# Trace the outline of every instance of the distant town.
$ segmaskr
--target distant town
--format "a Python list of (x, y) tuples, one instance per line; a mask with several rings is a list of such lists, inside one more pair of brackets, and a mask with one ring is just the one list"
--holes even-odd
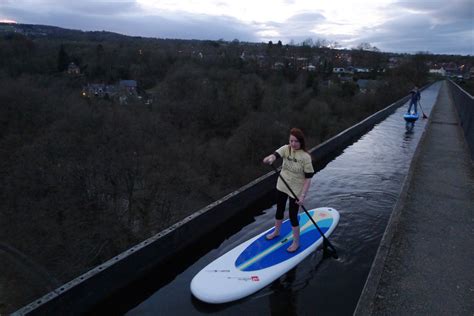
[[(300, 72), (304, 71), (324, 74), (321, 84), (328, 86), (332, 84), (344, 82), (355, 82), (360, 93), (369, 93), (375, 86), (380, 85), (379, 76), (389, 70), (395, 69), (414, 57), (409, 54), (394, 54), (380, 51), (368, 43), (361, 43), (358, 48), (349, 50), (332, 48), (331, 42), (309, 39), (297, 45), (283, 45), (280, 41), (276, 43), (255, 43), (241, 42), (236, 39), (232, 41), (160, 40), (156, 41), (166, 41), (175, 43), (175, 54), (181, 58), (187, 58), (207, 63), (211, 63), (230, 58), (255, 65), (257, 69), (280, 71), (290, 70)], [(101, 80), (95, 80), (89, 75), (84, 77), (84, 81), (80, 94), (86, 98), (97, 98), (117, 101), (121, 104), (127, 104), (131, 102), (140, 101), (146, 104), (150, 104), (156, 101), (158, 92), (156, 87), (147, 87), (140, 84), (139, 78), (120, 78), (113, 82)], [(62, 38), (75, 37), (81, 37), (95, 41), (106, 40), (123, 40), (126, 36), (108, 32), (84, 32), (48, 26), (0, 23), (0, 34), (5, 34), (13, 32), (33, 38), (52, 37)], [(430, 74), (442, 78), (450, 78), (460, 81), (469, 80), (474, 77), (474, 62), (455, 62), (453, 56), (433, 55), (428, 53), (420, 52), (424, 57), (424, 62)], [(71, 76), (83, 77), (86, 66), (70, 60), (64, 72)], [(150, 54), (144, 48), (137, 51), (138, 55)]]

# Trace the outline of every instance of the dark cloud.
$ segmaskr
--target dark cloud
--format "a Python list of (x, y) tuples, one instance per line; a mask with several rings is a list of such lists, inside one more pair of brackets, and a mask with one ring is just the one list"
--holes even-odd
[(449, 1), (400, 1), (393, 4), (395, 9), (396, 8), (411, 10), (417, 13), (426, 15), (434, 19), (445, 22), (462, 21), (471, 21), (471, 30), (473, 26), (474, 16), (474, 3), (470, 0), (451, 0)]
[(0, 9), (0, 13), (8, 16), (11, 14), (16, 15), (18, 20), (23, 20), (25, 16), (57, 16), (63, 14), (68, 16), (72, 15), (91, 16), (101, 16), (120, 15), (138, 13), (142, 10), (134, 0), (124, 0), (108, 1), (104, 2), (89, 0), (72, 1), (68, 0), (54, 0), (44, 1), (39, 5), (36, 6), (27, 4), (17, 0), (1, 0)]
[(424, 2), (418, 1), (419, 2), (413, 1), (399, 1), (392, 3), (392, 6), (396, 8), (396, 7), (404, 9), (414, 10), (419, 11), (427, 12), (438, 9), (439, 7), (439, 3), (435, 1), (422, 1)]
[(247, 41), (256, 42), (258, 39), (255, 34), (255, 30), (251, 26), (244, 24), (233, 18), (225, 17), (219, 17), (203, 15), (191, 15), (182, 13), (172, 16), (165, 17), (153, 16), (148, 16), (134, 22), (141, 30), (142, 36), (166, 38), (197, 39), (206, 39), (215, 40), (222, 39), (229, 40), (238, 39), (242, 41)]
[(119, 15), (135, 13), (139, 13), (141, 9), (138, 4), (134, 1), (110, 1), (102, 2), (89, 0), (71, 1), (68, 0), (64, 1), (60, 1), (65, 3), (64, 8), (68, 8), (68, 11), (73, 12), (80, 14), (106, 16), (119, 14)]
[[(368, 42), (384, 51), (391, 52), (407, 52), (412, 53), (422, 51), (429, 51), (433, 53), (474, 55), (474, 5), (472, 0), (453, 0), (449, 1), (399, 1), (389, 8), (392, 17), (384, 23), (376, 27), (363, 29), (357, 36), (335, 35), (325, 39), (331, 42), (337, 42), (346, 47), (354, 47), (363, 42)], [(315, 38), (325, 38), (324, 34), (315, 34), (311, 31), (315, 25), (325, 22), (324, 15), (314, 14), (315, 20), (302, 18), (298, 16), (293, 17), (281, 25), (280, 33), (288, 39), (294, 39), (296, 43), (300, 42), (309, 37)], [(298, 22), (293, 24), (294, 20)]]
[[(265, 23), (264, 28), (271, 29), (276, 31), (280, 35), (272, 37), (268, 37), (268, 40), (276, 41), (280, 40), (287, 43), (291, 41), (295, 43), (300, 43), (310, 38), (321, 38), (325, 36), (316, 34), (312, 31), (317, 25), (326, 21), (326, 18), (321, 14), (317, 12), (310, 13), (308, 12), (295, 15), (291, 17), (282, 23), (274, 22)], [(256, 26), (257, 30), (260, 26)]]
[(408, 12), (403, 10), (395, 11), (392, 19), (373, 29), (367, 29), (355, 40), (358, 42), (368, 42), (385, 51), (396, 52), (407, 52), (412, 53), (422, 51), (427, 51), (439, 54), (448, 54), (453, 53), (465, 55), (474, 55), (473, 19), (453, 18), (445, 18), (445, 16), (451, 17), (451, 12), (459, 12), (461, 8), (465, 8), (466, 1), (453, 1), (453, 8), (447, 8), (447, 6), (443, 6), (444, 10), (437, 6), (432, 5), (427, 7), (412, 3), (404, 3), (403, 8), (413, 10)]
[(104, 30), (130, 35), (148, 37), (194, 39), (208, 39), (212, 40), (223, 39), (229, 40), (236, 39), (248, 41), (258, 41), (253, 27), (230, 17), (219, 17), (203, 15), (192, 15), (188, 13), (178, 12), (161, 16), (157, 15), (151, 15), (141, 9), (132, 1), (121, 1), (98, 3), (89, 0), (76, 3), (66, 1), (55, 1), (55, 5), (47, 8), (43, 6), (41, 10), (24, 9), (14, 6), (0, 6), (0, 15), (4, 15), (21, 23), (34, 24), (45, 24), (87, 31)]
[[(242, 41), (261, 42), (267, 40), (300, 43), (309, 38), (315, 40), (324, 39), (330, 42), (339, 42), (346, 48), (354, 47), (363, 42), (367, 42), (386, 52), (408, 52), (429, 51), (433, 53), (474, 55), (473, 0), (425, 1), (400, 1), (386, 8), (391, 14), (391, 18), (376, 27), (363, 29), (357, 36), (341, 34), (329, 36), (313, 33), (317, 26), (330, 22), (320, 12), (307, 12), (295, 15), (283, 22), (252, 23), (248, 24), (233, 18), (224, 16), (196, 15), (184, 12), (167, 12), (155, 13), (146, 12), (132, 0), (115, 1), (69, 0), (44, 1), (36, 9), (33, 5), (27, 6), (23, 0), (0, 0), (0, 18), (12, 19), (21, 23), (44, 24), (83, 30), (104, 30), (137, 36), (167, 38), (226, 40), (238, 39)], [(287, 4), (292, 4), (294, 0), (286, 0)]]

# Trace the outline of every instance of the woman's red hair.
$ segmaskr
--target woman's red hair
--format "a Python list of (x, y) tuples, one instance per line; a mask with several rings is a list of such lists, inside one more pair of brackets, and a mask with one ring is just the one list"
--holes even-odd
[(307, 151), (306, 149), (305, 138), (304, 134), (301, 129), (297, 128), (292, 128), (290, 131), (290, 135), (292, 135), (297, 138), (300, 143), (301, 147), (302, 150)]

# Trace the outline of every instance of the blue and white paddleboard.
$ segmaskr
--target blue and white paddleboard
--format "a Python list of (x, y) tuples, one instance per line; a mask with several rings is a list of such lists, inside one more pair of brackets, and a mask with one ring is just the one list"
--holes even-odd
[[(275, 229), (272, 228), (250, 239), (229, 251), (206, 266), (192, 279), (190, 287), (193, 295), (204, 302), (211, 303), (224, 303), (240, 299), (253, 293), (265, 287), (293, 268), (322, 244), (323, 238), (309, 218), (305, 213), (299, 213), (300, 231), (300, 247), (296, 252), (290, 253), (286, 250), (293, 242), (291, 224), (288, 219), (283, 222), (279, 237), (269, 240), (264, 237)], [(339, 221), (339, 214), (335, 209), (324, 207), (307, 211), (327, 238), (332, 233)]]
[(404, 114), (404, 117), (405, 121), (410, 122), (416, 122), (414, 121), (418, 120), (419, 116), (417, 113), (408, 113)]

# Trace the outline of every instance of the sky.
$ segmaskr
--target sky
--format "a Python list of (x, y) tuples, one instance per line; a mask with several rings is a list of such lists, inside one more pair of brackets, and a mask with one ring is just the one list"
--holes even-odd
[(216, 40), (258, 42), (280, 41), (284, 44), (299, 44), (310, 39), (315, 43), (319, 40), (337, 44), (339, 48), (354, 48), (363, 43), (368, 43), (384, 52), (407, 53), (428, 52), (436, 54), (474, 55), (474, 0), (205, 0), (38, 0), (0, 0), (0, 21), (13, 21), (18, 23), (51, 25), (66, 28), (87, 31), (108, 31), (135, 36), (162, 38)]

